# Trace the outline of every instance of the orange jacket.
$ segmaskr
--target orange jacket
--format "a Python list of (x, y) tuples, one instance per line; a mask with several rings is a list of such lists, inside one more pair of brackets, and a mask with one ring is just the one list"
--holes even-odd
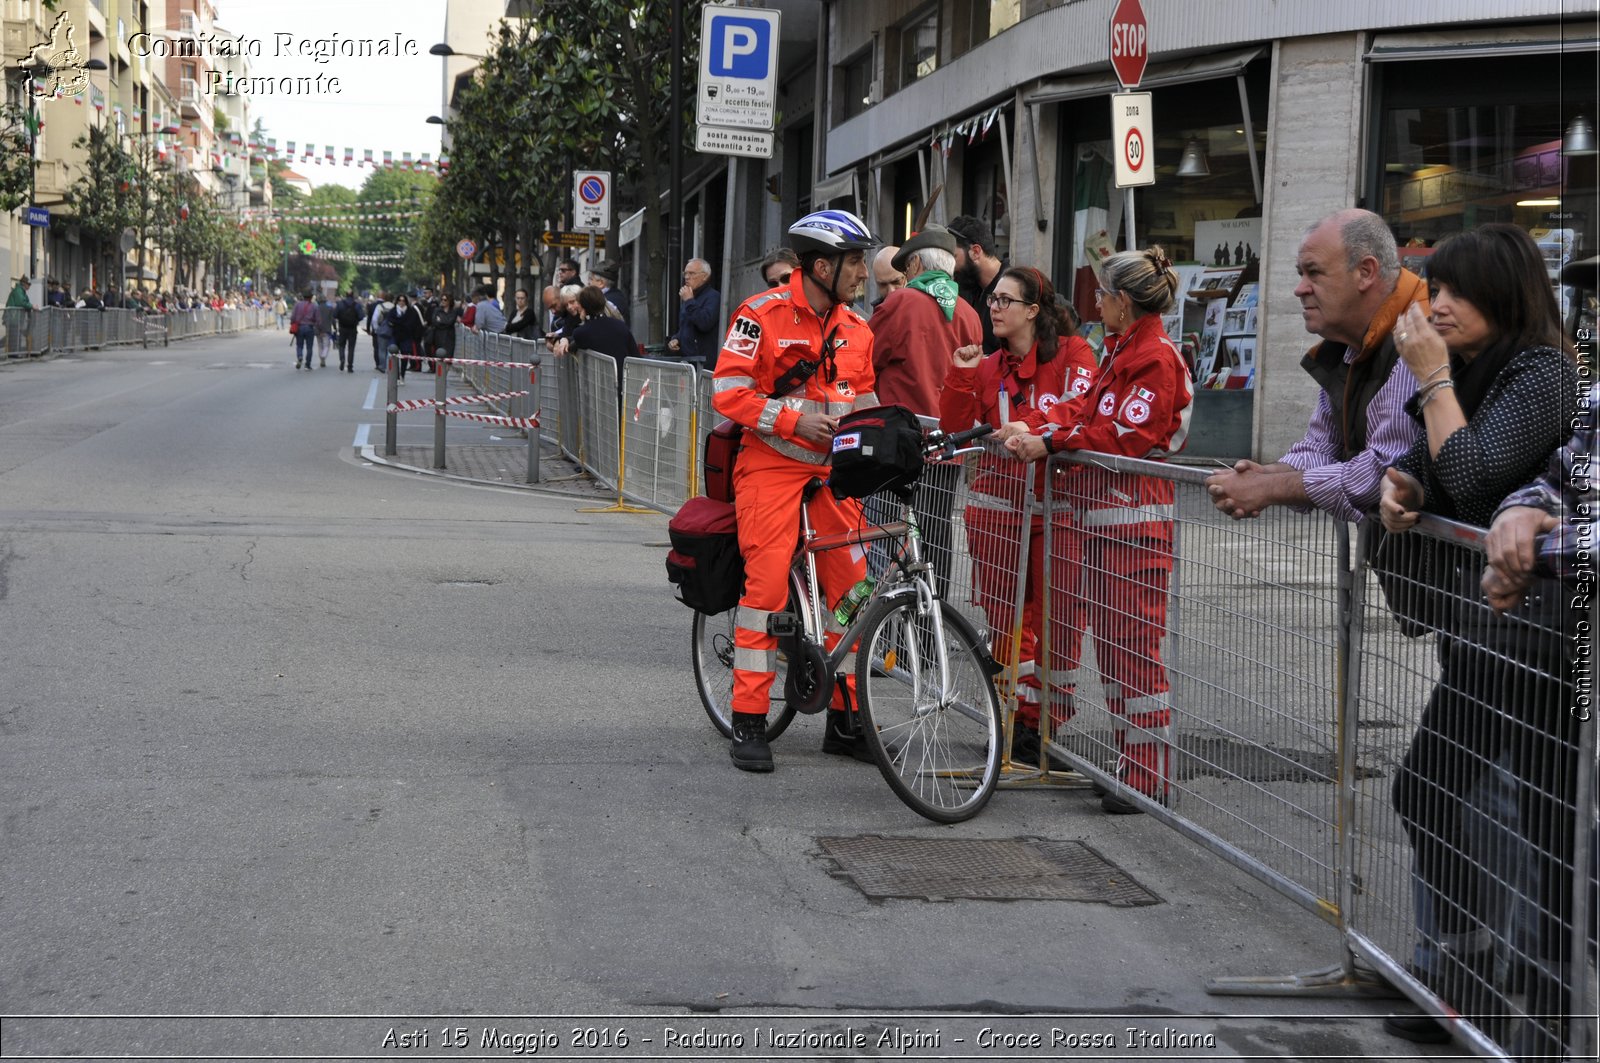
[[(820, 318), (805, 299), (802, 271), (795, 270), (788, 286), (759, 293), (744, 301), (735, 313), (718, 358), (714, 379), (713, 407), (721, 414), (755, 431), (746, 434), (780, 454), (808, 464), (827, 465), (831, 451), (799, 439), (794, 432), (802, 414), (810, 412), (840, 416), (854, 409), (878, 405), (872, 361), (873, 336), (865, 320), (841, 303)], [(803, 386), (780, 398), (771, 398), (784, 374), (802, 358), (825, 361)], [(825, 339), (831, 339), (832, 366), (825, 357)]]

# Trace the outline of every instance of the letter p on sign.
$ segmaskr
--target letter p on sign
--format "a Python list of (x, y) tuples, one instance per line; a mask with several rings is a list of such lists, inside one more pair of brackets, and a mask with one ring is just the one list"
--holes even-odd
[(710, 71), (714, 76), (759, 79), (766, 76), (769, 63), (767, 54), (772, 45), (770, 23), (757, 19), (723, 15), (714, 21), (714, 39), (709, 42), (710, 56)]

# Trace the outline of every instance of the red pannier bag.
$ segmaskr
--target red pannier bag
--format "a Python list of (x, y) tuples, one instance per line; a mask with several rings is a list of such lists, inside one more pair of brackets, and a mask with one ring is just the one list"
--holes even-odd
[(720, 502), (732, 503), (734, 499), (734, 488), (733, 479), (735, 462), (742, 445), (743, 426), (730, 419), (724, 419), (707, 434), (703, 451), (703, 473), (702, 478), (704, 493), (707, 497)]
[(679, 601), (704, 614), (720, 613), (736, 605), (742, 594), (744, 579), (744, 563), (739, 550), (735, 510), (732, 504), (701, 496), (688, 500), (668, 524), (672, 548), (666, 559), (667, 579), (677, 588)]

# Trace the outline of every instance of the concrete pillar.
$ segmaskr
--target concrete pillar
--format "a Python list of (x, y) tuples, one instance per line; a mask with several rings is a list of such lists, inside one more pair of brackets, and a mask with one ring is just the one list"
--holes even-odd
[(1263, 245), (1257, 354), (1259, 367), (1255, 396), (1255, 448), (1258, 460), (1274, 461), (1303, 435), (1320, 390), (1298, 364), (1316, 338), (1305, 331), (1294, 293), (1298, 244), (1305, 230), (1330, 212), (1355, 205), (1360, 182), (1362, 89), (1361, 34), (1340, 34), (1280, 40), (1275, 46), (1264, 172)]

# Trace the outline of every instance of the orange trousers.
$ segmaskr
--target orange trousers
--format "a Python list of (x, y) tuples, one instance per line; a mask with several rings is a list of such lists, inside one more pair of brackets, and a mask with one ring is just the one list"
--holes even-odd
[[(799, 538), (801, 497), (805, 484), (814, 477), (826, 479), (828, 468), (801, 462), (777, 453), (758, 441), (747, 441), (736, 462), (734, 477), (739, 543), (745, 566), (745, 583), (735, 622), (734, 684), (731, 706), (735, 713), (766, 714), (776, 670), (778, 639), (768, 632), (767, 619), (788, 606), (788, 573)], [(842, 547), (817, 554), (816, 560), (824, 601), (825, 624), (824, 647), (830, 652), (836, 647), (843, 632), (832, 620), (832, 608), (865, 574), (865, 551), (859, 547)], [(862, 526), (861, 504), (853, 500), (836, 500), (826, 488), (813, 495), (808, 510), (814, 531), (820, 535), (842, 533)], [(848, 656), (841, 665), (846, 689), (854, 688), (854, 661)], [(835, 690), (833, 707), (846, 708), (844, 690)]]

